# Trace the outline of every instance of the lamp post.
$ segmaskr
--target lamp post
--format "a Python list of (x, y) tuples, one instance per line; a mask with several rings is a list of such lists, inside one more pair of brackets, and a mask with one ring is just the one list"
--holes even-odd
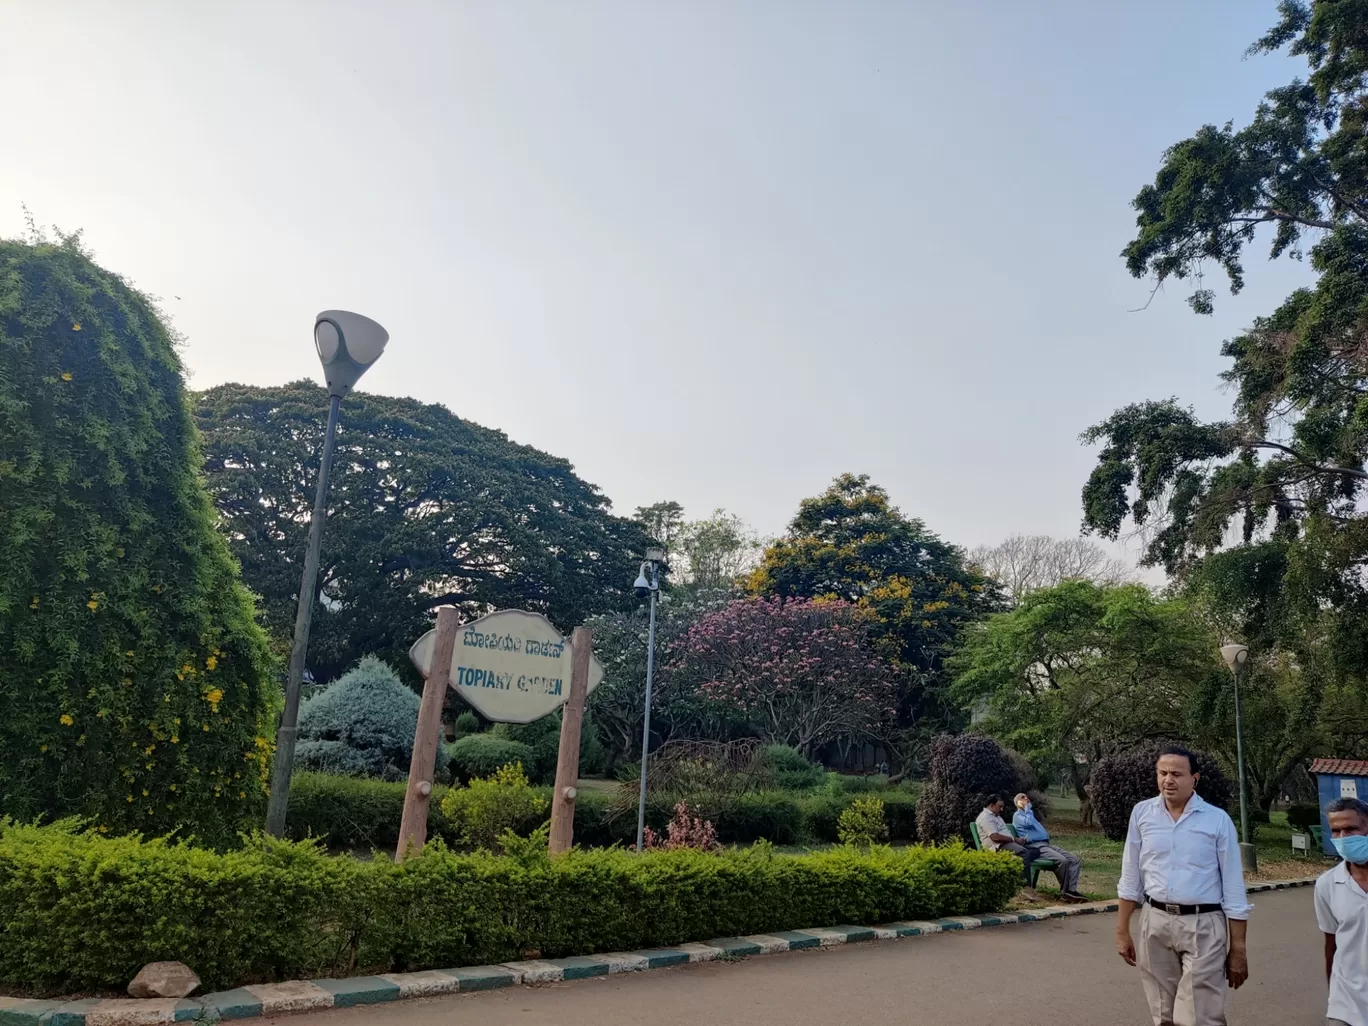
[(1246, 870), (1253, 871), (1257, 869), (1256, 849), (1250, 841), (1248, 807), (1242, 739), (1242, 719), (1240, 697), (1240, 680), (1248, 660), (1249, 651), (1246, 645), (1234, 643), (1221, 646), (1222, 657), (1233, 673), (1238, 772), (1238, 783), (1240, 794), (1241, 840), (1240, 847), (1242, 863)]
[(644, 837), (647, 790), (648, 755), (652, 698), (656, 608), (659, 595), (659, 571), (666, 559), (666, 550), (653, 547), (646, 550), (646, 559), (641, 565), (634, 587), (637, 597), (642, 599), (649, 598), (649, 620), (645, 699), (636, 848), (639, 853), (644, 850)]
[(381, 354), (390, 338), (382, 326), (365, 316), (345, 311), (329, 310), (317, 315), (314, 330), (315, 345), (325, 373), (330, 402), (315, 503), (309, 530), (285, 694), (285, 704), (278, 731), (267, 816), (266, 831), (274, 837), (284, 836), (297, 728), (301, 689), (314, 602), (329, 479), (341, 400)]

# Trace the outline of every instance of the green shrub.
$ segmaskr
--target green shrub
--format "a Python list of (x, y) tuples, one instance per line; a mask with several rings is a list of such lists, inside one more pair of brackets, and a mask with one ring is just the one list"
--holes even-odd
[[(562, 720), (558, 711), (527, 724), (496, 724), (490, 732), (493, 737), (527, 745), (531, 752), (530, 758), (524, 765), (529, 777), (536, 784), (553, 785), (559, 756), (559, 745)], [(581, 724), (579, 776), (589, 776), (599, 771), (607, 759), (590, 716), (586, 715)]]
[(467, 783), (472, 779), (489, 776), (505, 765), (521, 764), (525, 767), (534, 764), (535, 754), (531, 745), (486, 733), (467, 736), (447, 746), (452, 776), (456, 782)]
[(762, 749), (759, 757), (761, 765), (760, 770), (769, 785), (780, 790), (803, 791), (819, 788), (826, 782), (827, 773), (821, 767), (811, 762), (798, 749), (783, 745), (768, 745)]
[(1294, 803), (1288, 808), (1287, 819), (1289, 826), (1304, 830), (1309, 827), (1321, 824), (1321, 811), (1319, 805), (1312, 803)]
[(888, 824), (889, 838), (895, 840), (914, 841), (918, 838), (916, 826), (917, 798), (909, 792), (899, 790), (883, 792), (879, 796), (883, 802), (885, 818)]
[(331, 848), (353, 850), (374, 848), (393, 852), (397, 842), (406, 787), (406, 783), (298, 771), (292, 778), (288, 813), (287, 834), (293, 839), (315, 838)]
[(5, 546), (0, 578), (0, 811), (23, 819), (79, 814), (113, 831), (180, 829), (217, 843), (228, 841), (262, 814), (278, 696), (269, 650), (201, 479), (205, 462), (187, 404), (182, 368), (174, 339), (147, 298), (92, 262), (71, 238), (58, 245), (0, 241), (0, 536)]
[[(1099, 761), (1090, 774), (1091, 800), (1098, 825), (1109, 839), (1120, 842), (1126, 837), (1131, 813), (1136, 803), (1159, 795), (1156, 766), (1159, 751), (1166, 745), (1156, 740)], [(1199, 777), (1195, 791), (1206, 801), (1223, 809), (1228, 807), (1235, 792), (1229, 780), (1209, 754), (1194, 750), (1193, 755)]]
[(760, 839), (783, 845), (792, 845), (803, 839), (805, 834), (803, 809), (797, 797), (790, 793), (776, 791), (734, 795), (720, 802), (701, 796), (696, 803), (700, 814), (714, 823), (720, 841), (725, 844), (750, 844)]
[(456, 717), (454, 724), (454, 728), (457, 740), (462, 737), (480, 732), (481, 726), (479, 719), (473, 712), (466, 710)]
[(501, 768), (489, 777), (472, 779), (467, 786), (450, 789), (440, 803), (441, 811), (458, 833), (462, 843), (471, 847), (492, 849), (501, 835), (508, 830), (526, 836), (545, 820), (545, 813), (549, 806), (549, 800), (532, 788), (521, 765), (509, 765)]
[[(379, 777), (391, 781), (407, 780), (421, 698), (403, 683), (390, 667), (374, 656), (367, 656), (320, 694), (302, 704), (299, 716), (299, 739), (296, 750), (296, 764), (300, 769), (351, 776)], [(445, 746), (439, 744), (435, 772), (444, 773), (447, 759)]]
[(884, 804), (879, 798), (870, 796), (857, 799), (840, 815), (838, 823), (838, 837), (841, 843), (847, 845), (867, 846), (886, 840), (888, 836), (888, 828), (885, 818)]
[(327, 856), (312, 844), (257, 840), (222, 856), (183, 844), (73, 833), (69, 826), (42, 828), (0, 825), (0, 986), (31, 992), (119, 990), (147, 962), (175, 958), (195, 968), (209, 990), (269, 980), (500, 963), (536, 950), (544, 958), (671, 945), (694, 940), (851, 923), (868, 924), (996, 911), (1017, 892), (1021, 863), (1010, 855), (945, 848), (846, 848), (800, 856), (778, 855), (768, 846), (711, 854), (688, 849), (639, 855), (620, 850), (574, 851), (550, 861), (531, 843), (515, 846), (517, 855), (457, 854), (437, 844), (395, 866), (390, 860)]
[(1048, 812), (1048, 804), (1044, 796), (1035, 791), (1036, 777), (1028, 762), (1018, 754), (1003, 747), (992, 739), (972, 734), (939, 736), (932, 741), (930, 765), (931, 780), (922, 790), (917, 803), (917, 836), (923, 840), (936, 842), (967, 838), (967, 829), (990, 795), (1000, 795), (1009, 805), (1017, 792), (1029, 792), (1040, 816)]

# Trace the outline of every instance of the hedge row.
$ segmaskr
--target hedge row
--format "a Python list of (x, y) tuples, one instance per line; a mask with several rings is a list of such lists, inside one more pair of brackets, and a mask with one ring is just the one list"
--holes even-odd
[(224, 855), (170, 841), (76, 833), (68, 824), (40, 828), (0, 824), (0, 986), (36, 993), (122, 989), (145, 962), (181, 960), (201, 975), (207, 990), (280, 979), (463, 966), (668, 945), (711, 938), (850, 923), (861, 924), (990, 912), (1003, 907), (1019, 887), (1020, 863), (1013, 856), (948, 848), (843, 848), (807, 855), (782, 855), (765, 845), (713, 855), (688, 849), (639, 855), (619, 849), (576, 851), (551, 861), (535, 840), (509, 855), (457, 854), (438, 844), (403, 862), (327, 855), (314, 844), (257, 839)]
[[(405, 789), (404, 783), (299, 772), (293, 778), (289, 811), (289, 835), (294, 838), (316, 837), (334, 849), (395, 848)], [(747, 844), (761, 839), (784, 845), (811, 842), (836, 842), (838, 817), (861, 793), (824, 791), (802, 794), (775, 791), (724, 797), (700, 797), (703, 812), (713, 818), (721, 842)], [(610, 797), (601, 792), (582, 791), (577, 799), (574, 831), (577, 844), (602, 847), (635, 842), (635, 814), (614, 814)], [(874, 793), (884, 801), (890, 840), (916, 840), (916, 799), (909, 791), (889, 790)], [(428, 834), (455, 845), (458, 833), (439, 811), (444, 788), (437, 787), (431, 799)], [(669, 803), (662, 801), (648, 806), (647, 823), (662, 832), (673, 812)], [(529, 834), (543, 817), (519, 827), (519, 833)], [(540, 789), (549, 800), (550, 788)]]

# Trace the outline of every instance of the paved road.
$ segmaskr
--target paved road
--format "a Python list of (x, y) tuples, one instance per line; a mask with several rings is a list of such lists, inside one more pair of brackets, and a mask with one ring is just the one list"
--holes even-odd
[[(1013, 1026), (1148, 1026), (1149, 1020), (1137, 973), (1114, 955), (1114, 916), (1091, 916), (755, 958), (738, 964), (713, 963), (549, 985), (339, 1010), (278, 1020), (296, 1026), (443, 1026), (468, 1023), (483, 1026), (859, 1026), (944, 1023), (977, 1026), (1013, 1013)], [(1232, 1026), (1320, 1026), (1325, 1015), (1322, 942), (1313, 920), (1311, 888), (1255, 895), (1256, 908), (1250, 930), (1251, 980), (1229, 1000)]]

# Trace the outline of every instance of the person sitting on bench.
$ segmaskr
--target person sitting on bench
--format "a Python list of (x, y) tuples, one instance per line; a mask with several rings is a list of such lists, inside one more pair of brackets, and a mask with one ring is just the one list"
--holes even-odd
[(1024, 889), (1028, 900), (1039, 900), (1031, 881), (1030, 865), (1040, 856), (1034, 848), (1021, 843), (1010, 834), (1001, 814), (1005, 807), (1003, 799), (997, 795), (991, 795), (975, 821), (981, 846), (986, 850), (1011, 852), (1023, 861)]
[(1030, 845), (1037, 851), (1036, 859), (1053, 860), (1055, 864), (1053, 870), (1060, 884), (1061, 896), (1068, 901), (1087, 901), (1078, 891), (1081, 862), (1080, 857), (1051, 844), (1049, 834), (1034, 814), (1031, 801), (1025, 793), (1015, 795), (1016, 810), (1013, 820), (1013, 827), (1021, 841)]

